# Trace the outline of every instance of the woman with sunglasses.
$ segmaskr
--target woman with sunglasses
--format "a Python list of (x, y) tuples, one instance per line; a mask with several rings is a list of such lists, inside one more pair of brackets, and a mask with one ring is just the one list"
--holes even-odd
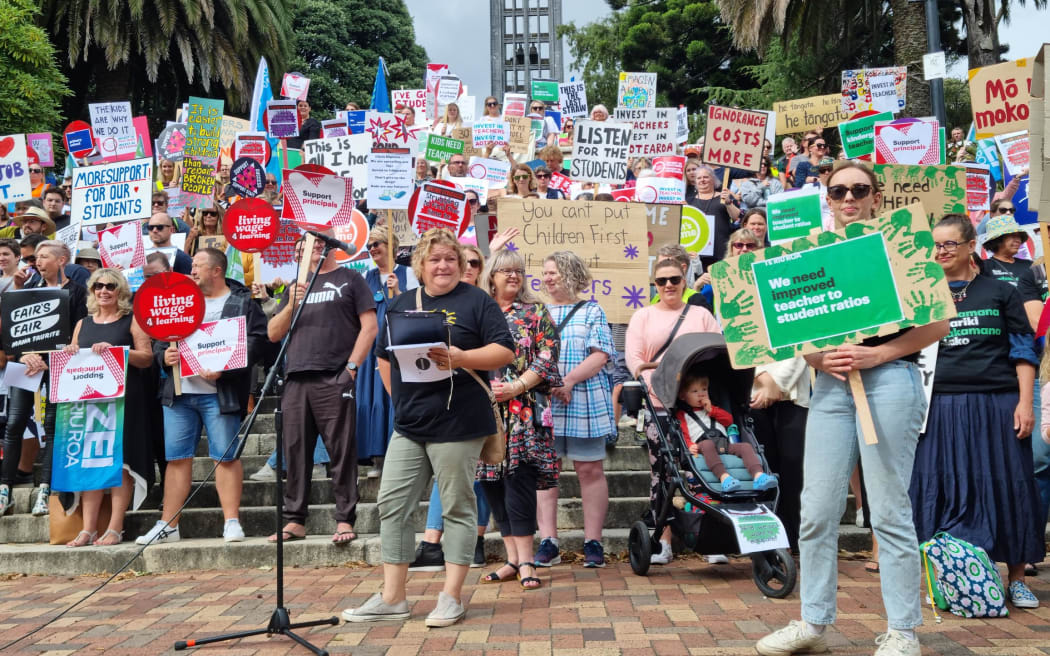
[[(703, 307), (687, 304), (683, 299), (686, 283), (680, 264), (676, 260), (668, 258), (658, 262), (654, 270), (653, 282), (659, 294), (659, 301), (637, 311), (632, 315), (626, 331), (625, 348), (626, 365), (634, 378), (641, 377), (649, 385), (652, 369), (640, 371), (641, 366), (648, 363), (658, 363), (672, 341), (680, 335), (705, 332), (721, 333), (721, 328), (711, 313)], [(663, 505), (662, 486), (655, 469), (656, 459), (654, 455), (661, 449), (655, 426), (649, 426), (646, 433), (649, 444), (651, 472), (650, 507), (654, 512)], [(667, 564), (672, 560), (671, 542), (671, 530), (668, 525), (660, 537), (662, 550), (652, 555), (651, 562), (655, 564)], [(662, 408), (658, 400), (653, 397), (658, 413)]]
[(747, 209), (765, 207), (769, 196), (783, 191), (783, 185), (771, 172), (771, 162), (769, 156), (764, 156), (761, 161), (759, 172), (752, 177), (733, 181), (730, 187), (741, 196), (742, 208)]
[(101, 537), (97, 537), (99, 516), (104, 490), (82, 491), (80, 501), (83, 506), (83, 530), (66, 546), (81, 547), (89, 545), (108, 546), (119, 544), (123, 541), (124, 516), (134, 496), (136, 510), (154, 483), (153, 457), (150, 440), (140, 438), (150, 432), (149, 406), (158, 402), (146, 396), (147, 382), (145, 378), (152, 364), (151, 340), (140, 327), (132, 312), (130, 287), (120, 270), (105, 268), (94, 272), (88, 281), (87, 316), (77, 323), (70, 345), (64, 351), (74, 355), (81, 349), (90, 349), (99, 356), (111, 347), (128, 346), (128, 356), (123, 433), (123, 469), (121, 486), (110, 488), (111, 512), (109, 523)]
[[(879, 638), (877, 656), (920, 655), (920, 645), (914, 631), (922, 622), (920, 588), (921, 573), (915, 528), (908, 491), (916, 447), (926, 405), (917, 359), (920, 350), (948, 334), (947, 320), (804, 356), (817, 372), (806, 426), (800, 538), (802, 621), (795, 621), (758, 641), (757, 651), (765, 656), (826, 651), (825, 628), (835, 622), (836, 608), (839, 526), (844, 511), (850, 474), (859, 457), (863, 460), (872, 526), (879, 542), (882, 598), (888, 621), (888, 632)], [(858, 221), (869, 221), (878, 211), (883, 197), (873, 170), (854, 161), (840, 162), (829, 179), (828, 197), (838, 229)], [(854, 401), (847, 378), (852, 371), (860, 374), (878, 434), (877, 444), (867, 444), (860, 434)]]
[(706, 270), (712, 264), (724, 258), (727, 252), (726, 240), (740, 214), (740, 209), (731, 201), (731, 193), (727, 188), (718, 193), (715, 188), (715, 175), (711, 168), (703, 165), (696, 168), (695, 179), (696, 193), (690, 204), (699, 209), (712, 220), (714, 228), (714, 256), (702, 256), (701, 260)]
[(536, 192), (541, 198), (565, 200), (566, 196), (562, 190), (549, 187), (551, 180), (551, 170), (545, 166), (538, 166), (534, 172), (534, 176), (536, 181)]
[(217, 204), (213, 203), (211, 207), (196, 210), (192, 226), (187, 236), (184, 249), (186, 253), (192, 257), (199, 249), (205, 246), (214, 246), (221, 238), (221, 244), (217, 247), (225, 252), (225, 241), (222, 224), (224, 216), (224, 210)]
[(810, 141), (808, 152), (808, 159), (800, 161), (794, 173), (795, 186), (799, 188), (819, 182), (819, 170), (821, 159), (827, 155), (828, 151), (828, 147), (825, 138), (817, 136)]
[(532, 169), (527, 164), (516, 164), (511, 168), (511, 172), (508, 178), (507, 191), (506, 198), (525, 198), (536, 191), (537, 185)]

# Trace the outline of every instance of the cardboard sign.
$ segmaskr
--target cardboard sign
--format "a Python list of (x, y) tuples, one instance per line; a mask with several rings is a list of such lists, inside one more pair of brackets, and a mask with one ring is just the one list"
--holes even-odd
[(299, 136), (299, 123), (296, 100), (272, 100), (267, 102), (265, 118), (268, 136), (275, 139), (287, 139)]
[(419, 237), (412, 227), (407, 210), (393, 210), (390, 215), (395, 234), (400, 242), (401, 246), (412, 246), (418, 243)]
[(702, 162), (712, 165), (730, 167), (750, 171), (758, 171), (763, 153), (766, 127), (768, 117), (765, 112), (709, 105)]
[(166, 159), (177, 163), (183, 161), (184, 150), (188, 136), (187, 124), (183, 123), (171, 123), (160, 133), (157, 139), (157, 154), (159, 159)]
[(1029, 103), (1033, 77), (1033, 59), (1026, 58), (975, 69), (969, 70), (969, 84), (972, 108), (977, 138), (981, 139), (1028, 129), (1030, 112)]
[(630, 123), (632, 128), (629, 157), (653, 157), (663, 155), (673, 155), (675, 151), (675, 141), (678, 125), (677, 110), (673, 108), (649, 108), (633, 109), (618, 107), (613, 111), (615, 121)]
[(559, 104), (563, 116), (572, 118), (587, 117), (589, 110), (584, 81), (575, 81), (571, 82), (558, 84)]
[(175, 341), (184, 339), (196, 331), (203, 319), (205, 311), (205, 298), (197, 284), (190, 278), (182, 274), (171, 272), (163, 272), (154, 275), (145, 281), (134, 297), (134, 315), (139, 325), (151, 338), (162, 341)]
[(892, 113), (887, 112), (883, 113), (877, 113), (840, 123), (838, 129), (843, 148), (848, 159), (869, 158), (875, 152), (875, 138), (874, 127), (876, 123), (892, 121), (893, 117)]
[(797, 239), (788, 246), (774, 246), (714, 264), (711, 268), (716, 302), (734, 368), (746, 368), (858, 342), (870, 336), (891, 334), (906, 327), (919, 326), (955, 317), (955, 309), (941, 266), (934, 261), (933, 237), (923, 207), (913, 204), (866, 222), (856, 222), (839, 231)]
[[(121, 486), (123, 474), (123, 448), (124, 398), (84, 402), (60, 403), (57, 407), (54, 452), (54, 465), (51, 484), (53, 490), (67, 492), (102, 490)], [(136, 499), (140, 493), (136, 489)]]
[(413, 89), (409, 90), (391, 90), (391, 106), (396, 108), (398, 106), (410, 107), (416, 112), (416, 120), (421, 123), (425, 122), (428, 116), (426, 113), (426, 89)]
[(883, 195), (880, 211), (894, 210), (915, 204), (921, 204), (928, 213), (929, 226), (948, 213), (965, 213), (966, 184), (965, 169), (959, 166), (880, 165), (873, 167), (880, 184)]
[(399, 115), (369, 111), (366, 117), (366, 125), (365, 130), (372, 138), (372, 151), (385, 150), (405, 153), (414, 155), (419, 149), (419, 129), (406, 124), (404, 117)]
[(941, 150), (939, 127), (937, 120), (923, 120), (912, 118), (906, 118), (895, 121), (881, 121), (874, 124), (875, 163), (880, 164), (912, 164), (933, 165), (941, 162)]
[(89, 104), (90, 119), (97, 146), (100, 154), (105, 158), (115, 158), (124, 155), (134, 155), (136, 151), (136, 138), (130, 102), (119, 102), (95, 103)]
[(280, 222), (273, 207), (264, 200), (256, 198), (245, 198), (234, 202), (227, 211), (223, 221), (223, 233), (226, 239), (233, 247), (242, 252), (257, 253), (264, 251), (276, 240), (280, 226)]
[(75, 158), (80, 159), (89, 155), (95, 148), (94, 136), (90, 126), (85, 121), (72, 121), (66, 128), (63, 135), (67, 152)]
[(28, 161), (25, 137), (22, 133), (0, 137), (0, 202), (11, 203), (32, 198), (32, 189), (28, 169)]
[(898, 113), (903, 110), (906, 104), (907, 82), (907, 66), (849, 70), (842, 71), (841, 107), (844, 112), (851, 115), (863, 111), (869, 111)]
[(270, 282), (278, 278), (288, 281), (297, 279), (297, 262), (295, 256), (295, 243), (303, 232), (293, 220), (280, 220), (276, 240), (256, 256), (259, 263), (258, 276), (259, 281)]
[(235, 161), (243, 157), (249, 157), (257, 161), (263, 166), (267, 166), (272, 153), (270, 145), (265, 132), (241, 132), (236, 135), (232, 149), (232, 159)]
[(1031, 167), (1030, 139), (1027, 131), (996, 135), (994, 139), (1002, 156), (1003, 161), (1008, 173), (1012, 176), (1020, 175), (1023, 171)]
[(413, 158), (410, 154), (375, 152), (369, 156), (368, 171), (367, 206), (371, 210), (407, 209), (414, 189), (414, 177)]
[(233, 162), (230, 169), (230, 186), (236, 195), (248, 198), (254, 198), (258, 196), (265, 190), (266, 178), (266, 171), (262, 164), (250, 157), (242, 157)]
[(19, 356), (27, 352), (58, 350), (70, 342), (72, 334), (70, 322), (69, 290), (55, 288), (11, 290), (0, 295), (0, 335), (4, 352), (9, 355)]
[(188, 111), (186, 118), (187, 132), (187, 138), (184, 150), (184, 157), (197, 159), (214, 165), (220, 153), (220, 143), (224, 101), (190, 96)]
[(557, 80), (545, 79), (534, 79), (531, 80), (531, 96), (533, 100), (548, 103), (558, 103), (559, 99), (559, 84)]
[(470, 222), (470, 209), (464, 192), (454, 187), (434, 182), (425, 182), (415, 190), (409, 205), (408, 212), (412, 227), (417, 234), (422, 235), (428, 230), (435, 227), (449, 229), (458, 237), (462, 236)]
[(473, 178), (487, 181), (489, 189), (503, 188), (506, 187), (510, 170), (510, 163), (506, 161), (484, 158), (475, 156), (470, 158), (468, 165), (468, 175)]
[(617, 100), (617, 107), (634, 108), (640, 108), (655, 107), (657, 80), (657, 73), (629, 72), (620, 72), (619, 77)]
[(990, 171), (987, 165), (967, 162), (962, 165), (966, 172), (966, 212), (990, 211), (990, 202), (992, 194)]
[(691, 205), (683, 205), (681, 213), (680, 243), (689, 253), (704, 256), (712, 256), (714, 252), (714, 226), (712, 220), (699, 209)]
[(506, 146), (510, 140), (510, 126), (508, 122), (500, 120), (476, 120), (471, 129), (472, 133), (473, 147), (481, 151), (489, 146)]
[(249, 120), (227, 115), (223, 115), (220, 126), (220, 156), (224, 156), (231, 159), (236, 159), (233, 155), (233, 147), (237, 134), (250, 131), (252, 128), (252, 124)]
[(177, 343), (180, 359), (180, 372), (183, 377), (197, 376), (206, 371), (217, 372), (239, 369), (247, 367), (247, 345), (246, 320), (244, 315), (212, 322), (202, 323), (194, 333)]
[(310, 79), (297, 72), (289, 72), (284, 74), (282, 82), (281, 95), (285, 98), (306, 101), (310, 83)]
[(684, 169), (686, 160), (684, 156), (670, 156), (655, 157), (652, 162), (652, 174), (638, 179), (635, 188), (635, 201), (649, 203), (685, 204), (685, 190)]
[(146, 158), (87, 167), (78, 167), (73, 169), (71, 204), (71, 223), (80, 223), (84, 225), (95, 225), (149, 217), (151, 212), (152, 176), (152, 159)]
[(814, 230), (822, 230), (822, 213), (820, 188), (808, 187), (802, 190), (785, 192), (771, 195), (767, 198), (768, 236), (771, 243), (776, 244), (807, 236)]
[(139, 221), (131, 221), (98, 232), (99, 241), (98, 248), (103, 267), (126, 269), (145, 266), (146, 257), (141, 233), (142, 229)]
[(348, 223), (350, 219), (350, 213), (354, 210), (353, 187), (353, 179), (332, 175), (322, 174), (305, 171), (283, 169), (284, 202), (281, 218), (294, 220), (303, 229), (323, 230)]
[(26, 135), (29, 147), (35, 152), (42, 167), (51, 167), (55, 165), (52, 133), (48, 132), (42, 133), (31, 133)]
[(62, 350), (51, 354), (49, 362), (50, 383), (48, 401), (56, 403), (118, 398), (123, 397), (125, 393), (128, 346), (117, 346), (108, 348), (101, 355), (95, 354), (91, 348), (82, 348), (75, 355)]
[(427, 134), (425, 148), (425, 157), (428, 161), (435, 162), (441, 162), (449, 160), (452, 155), (462, 154), (464, 145), (464, 141), (434, 134)]
[(456, 128), (450, 131), (450, 136), (455, 139), (463, 141), (464, 145), (462, 154), (468, 159), (474, 156), (478, 156), (482, 154), (482, 149), (479, 149), (474, 146), (472, 128), (469, 127), (465, 128)]
[(658, 259), (658, 250), (665, 245), (680, 243), (682, 209), (680, 206), (660, 204), (645, 204), (648, 233), (649, 276), (651, 276)]
[(503, 101), (503, 119), (509, 119), (515, 117), (523, 117), (527, 115), (528, 98), (525, 94), (515, 93), (505, 93)]
[(534, 292), (541, 292), (540, 280), (544, 257), (556, 250), (572, 250), (588, 264), (593, 278), (591, 288), (584, 291), (582, 296), (599, 302), (611, 323), (627, 323), (634, 311), (649, 304), (647, 217), (646, 206), (639, 203), (629, 203), (506, 198), (499, 201), (499, 227), (503, 230), (515, 227), (522, 233), (507, 246), (525, 258), (527, 283)]
[(330, 137), (303, 142), (304, 159), (306, 163), (323, 166), (336, 175), (353, 179), (355, 181), (353, 197), (355, 202), (366, 197), (369, 163), (372, 140), (369, 134), (357, 134), (341, 137)]
[(528, 117), (515, 117), (508, 119), (509, 129), (509, 149), (511, 153), (524, 155), (528, 158), (532, 157), (535, 151), (536, 131), (537, 126), (542, 132), (542, 122)]
[(627, 172), (627, 159), (630, 147), (632, 127), (628, 124), (622, 124), (606, 121), (579, 120), (574, 123), (574, 137), (570, 177), (577, 182), (592, 182), (614, 184), (624, 184)]
[(1029, 195), (1028, 200), (1031, 211), (1037, 212), (1041, 222), (1050, 222), (1050, 186), (1046, 182), (1047, 173), (1050, 169), (1050, 144), (1048, 138), (1050, 123), (1048, 119), (1046, 100), (1046, 91), (1050, 84), (1050, 70), (1046, 66), (1046, 61), (1050, 56), (1050, 44), (1044, 43), (1037, 54), (1033, 65), (1030, 106), (1031, 116), (1036, 117), (1029, 122), (1030, 142), (1032, 167), (1028, 179)]

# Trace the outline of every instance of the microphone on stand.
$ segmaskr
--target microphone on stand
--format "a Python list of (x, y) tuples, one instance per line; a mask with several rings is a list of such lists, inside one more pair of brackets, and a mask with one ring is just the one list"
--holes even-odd
[(325, 243), (329, 248), (341, 250), (348, 255), (354, 255), (357, 251), (356, 247), (331, 236), (315, 230), (306, 230), (305, 232), (312, 235), (317, 239)]

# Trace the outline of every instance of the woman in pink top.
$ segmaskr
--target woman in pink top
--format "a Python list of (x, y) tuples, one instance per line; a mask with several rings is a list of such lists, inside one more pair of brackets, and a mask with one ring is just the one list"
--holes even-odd
[[(654, 280), (660, 300), (656, 303), (639, 310), (632, 316), (626, 332), (625, 355), (628, 368), (636, 379), (640, 374), (648, 387), (652, 370), (639, 371), (643, 364), (659, 362), (671, 341), (681, 335), (702, 332), (721, 333), (721, 328), (712, 314), (705, 308), (685, 303), (682, 296), (686, 286), (682, 270), (674, 259), (666, 259), (658, 262), (654, 271)], [(671, 560), (670, 530), (668, 526), (661, 536), (662, 553), (653, 555), (653, 563), (665, 564)], [(663, 501), (659, 480), (652, 469), (651, 508), (661, 508)], [(647, 430), (646, 434), (650, 444), (650, 464), (655, 465), (654, 453), (658, 452), (659, 446), (655, 432)], [(653, 403), (659, 407), (659, 401), (653, 396)]]

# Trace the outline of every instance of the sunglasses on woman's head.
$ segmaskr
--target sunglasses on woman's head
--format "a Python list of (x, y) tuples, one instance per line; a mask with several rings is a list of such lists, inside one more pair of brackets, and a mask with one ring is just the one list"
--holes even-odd
[(99, 291), (103, 289), (110, 291), (115, 291), (118, 287), (117, 283), (111, 282), (105, 282), (97, 281), (92, 286), (92, 291)]
[(840, 185), (829, 186), (827, 189), (827, 195), (831, 200), (840, 201), (844, 199), (847, 192), (851, 193), (854, 199), (859, 200), (867, 197), (873, 190), (872, 185), (868, 184), (859, 183), (850, 186)]
[(738, 250), (744, 250), (748, 251), (757, 249), (757, 244), (748, 242), (733, 242), (732, 247)]
[(675, 285), (675, 286), (681, 283), (683, 279), (683, 277), (679, 275), (668, 277), (658, 277), (654, 279), (656, 286), (661, 287), (665, 286), (668, 284)]
[(1012, 207), (999, 207), (997, 211), (1000, 214), (1016, 214), (1016, 208)]

